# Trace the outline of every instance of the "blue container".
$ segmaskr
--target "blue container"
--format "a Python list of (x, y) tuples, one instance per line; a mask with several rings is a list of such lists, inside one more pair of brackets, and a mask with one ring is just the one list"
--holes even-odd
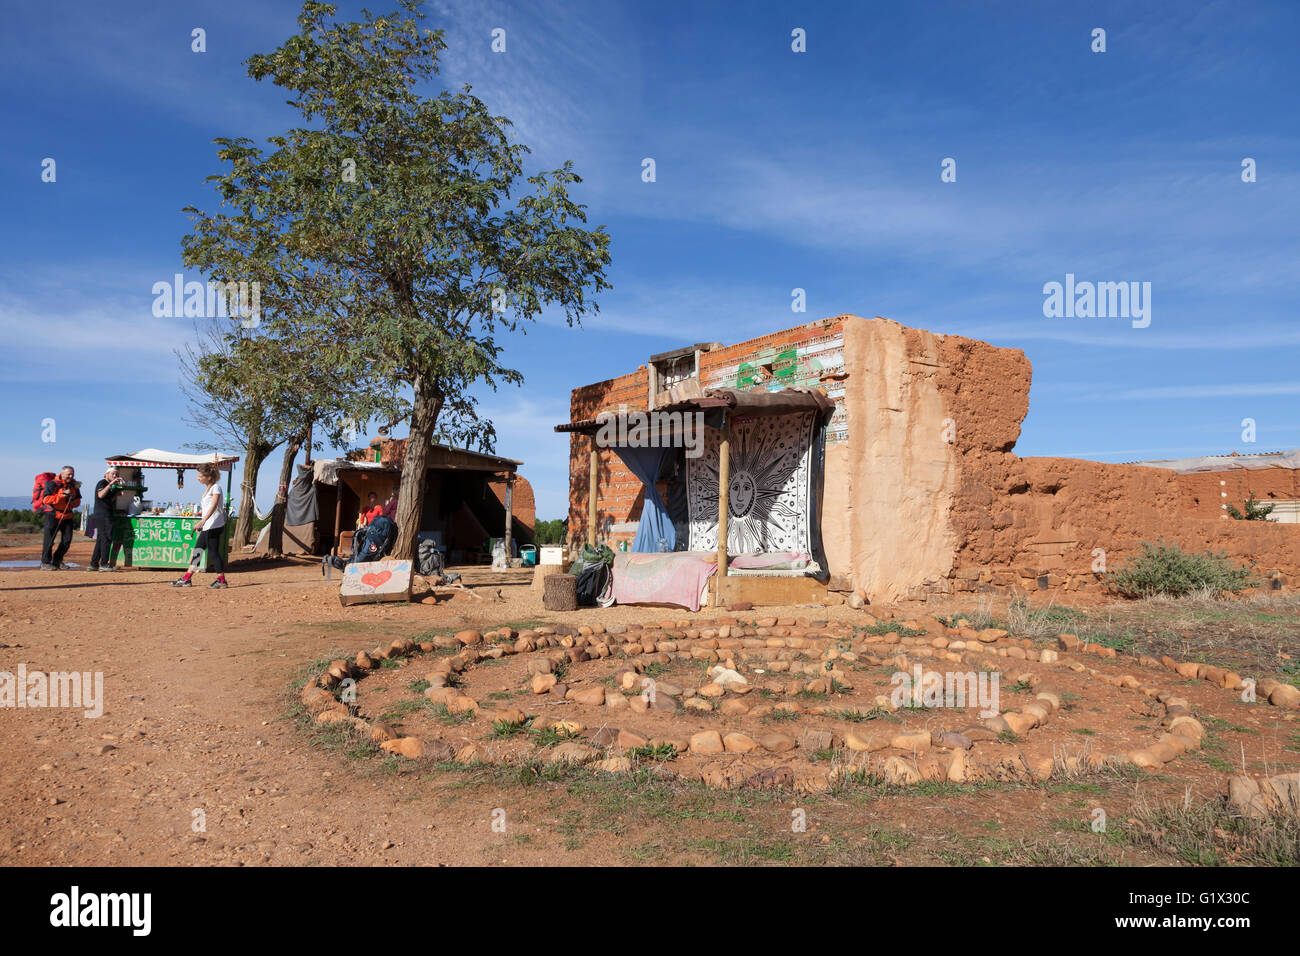
[(531, 545), (524, 545), (519, 548), (524, 567), (532, 567), (536, 566), (537, 556), (537, 552), (535, 547)]

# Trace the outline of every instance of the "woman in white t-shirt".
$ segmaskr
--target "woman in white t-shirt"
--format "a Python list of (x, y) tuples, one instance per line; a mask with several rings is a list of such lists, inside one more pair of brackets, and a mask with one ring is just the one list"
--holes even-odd
[(193, 575), (199, 566), (203, 552), (207, 553), (209, 570), (217, 572), (217, 578), (208, 585), (210, 589), (228, 588), (220, 551), (224, 527), (227, 517), (222, 494), (219, 485), (220, 473), (215, 465), (206, 463), (197, 468), (198, 477), (207, 488), (201, 502), (201, 517), (198, 535), (194, 545), (189, 568), (183, 576), (172, 583), (172, 587), (191, 587)]

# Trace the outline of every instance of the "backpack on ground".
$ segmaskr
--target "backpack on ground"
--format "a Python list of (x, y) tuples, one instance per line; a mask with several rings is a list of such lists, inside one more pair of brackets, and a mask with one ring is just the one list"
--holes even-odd
[(56, 479), (56, 474), (52, 472), (43, 472), (35, 476), (32, 494), (32, 511), (38, 514), (47, 513), (54, 510), (42, 500), (45, 494), (45, 484)]

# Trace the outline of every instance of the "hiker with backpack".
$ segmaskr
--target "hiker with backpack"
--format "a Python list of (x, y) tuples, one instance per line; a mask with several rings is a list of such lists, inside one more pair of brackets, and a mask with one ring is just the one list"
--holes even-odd
[(208, 569), (216, 573), (218, 577), (207, 586), (211, 589), (228, 588), (221, 553), (221, 547), (224, 528), (227, 518), (224, 499), (219, 486), (220, 472), (215, 464), (205, 463), (199, 465), (196, 470), (199, 480), (208, 487), (201, 501), (201, 520), (189, 567), (182, 577), (172, 582), (172, 587), (192, 587), (192, 578), (201, 563), (202, 555), (206, 552), (208, 560)]
[[(33, 500), (34, 508), (44, 515), (43, 544), (41, 560), (41, 570), (61, 570), (65, 568), (63, 560), (70, 546), (74, 530), (76, 509), (81, 505), (80, 482), (75, 481), (75, 470), (71, 465), (65, 465), (57, 476), (47, 472), (36, 477), (39, 483), (44, 479), (38, 499), (34, 488)], [(60, 537), (60, 542), (55, 549), (54, 542), (56, 536)]]

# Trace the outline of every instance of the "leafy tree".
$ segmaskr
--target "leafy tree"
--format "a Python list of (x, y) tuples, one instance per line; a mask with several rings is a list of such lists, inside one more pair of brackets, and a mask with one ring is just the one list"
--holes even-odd
[(1244, 512), (1231, 505), (1227, 505), (1227, 511), (1230, 517), (1237, 520), (1268, 520), (1274, 509), (1275, 505), (1260, 505), (1252, 491), (1250, 496), (1243, 504)]
[(416, 0), (402, 0), (403, 12), (333, 23), (334, 6), (308, 0), (299, 17), (300, 31), (272, 53), (250, 57), (248, 74), (284, 88), (306, 124), (269, 139), (272, 150), (265, 154), (246, 138), (219, 140), (219, 156), (231, 169), (216, 179), (224, 201), (240, 212), (227, 220), (202, 216), (198, 228), (212, 260), (249, 259), (273, 270), (282, 292), (298, 306), (281, 319), (318, 348), (315, 359), (361, 387), (390, 424), (409, 418), (410, 428), (397, 508), (399, 535), (394, 555), (412, 557), (422, 509), (430, 441), (494, 449), (494, 430), (478, 416), (471, 388), (522, 382), (520, 372), (503, 364), (498, 335), (525, 328), (549, 307), (562, 312), (571, 325), (598, 308), (589, 295), (608, 288), (609, 238), (603, 227), (587, 230), (584, 208), (569, 197), (569, 187), (580, 181), (571, 165), (525, 175), (526, 146), (511, 141), (509, 120), (493, 116), (469, 88), (424, 95), (420, 88), (435, 78), (443, 34), (422, 29)]

